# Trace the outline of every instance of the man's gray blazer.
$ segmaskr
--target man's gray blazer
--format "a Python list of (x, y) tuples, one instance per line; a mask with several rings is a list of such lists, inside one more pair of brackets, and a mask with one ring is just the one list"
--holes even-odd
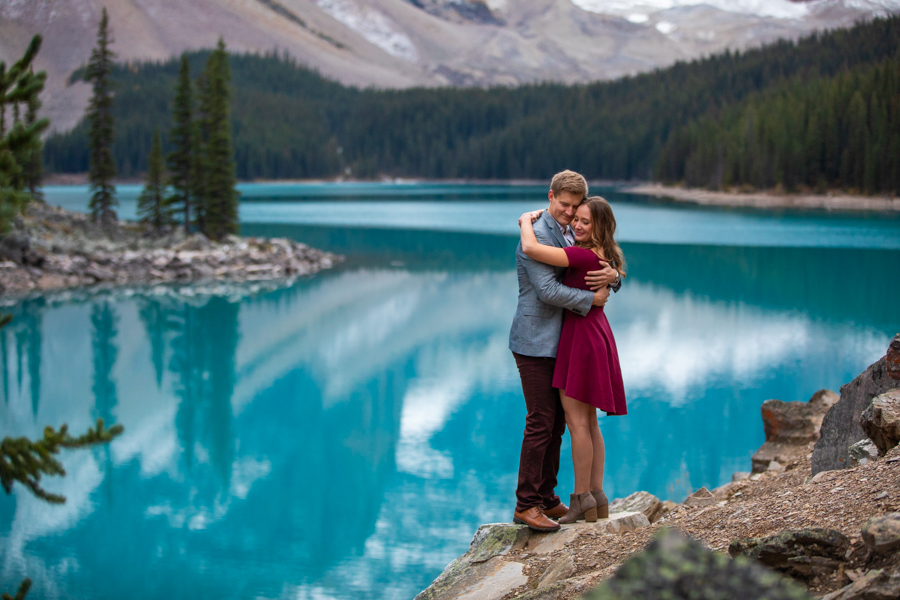
[[(519, 291), (518, 302), (510, 333), (509, 349), (518, 354), (534, 357), (556, 357), (565, 308), (584, 316), (591, 310), (594, 296), (593, 292), (567, 287), (560, 283), (566, 271), (565, 267), (555, 267), (533, 260), (525, 255), (520, 242), (516, 254)], [(541, 244), (565, 247), (569, 245), (563, 236), (556, 222), (546, 210), (534, 224), (535, 237)]]

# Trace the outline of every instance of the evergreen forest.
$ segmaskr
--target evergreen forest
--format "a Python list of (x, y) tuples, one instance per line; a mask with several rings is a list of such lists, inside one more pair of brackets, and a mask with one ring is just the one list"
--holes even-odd
[[(332, 82), (281, 54), (231, 55), (233, 143), (237, 176), (243, 180), (348, 176), (356, 178), (399, 177), (490, 179), (546, 179), (563, 168), (575, 169), (591, 179), (624, 180), (658, 180), (712, 188), (846, 189), (869, 193), (900, 192), (900, 17), (890, 17), (742, 52), (729, 52), (619, 80), (572, 86), (546, 83), (512, 87), (472, 88), (359, 89)], [(162, 147), (170, 152), (171, 113), (180, 60), (117, 65), (111, 74), (116, 91), (114, 156), (121, 176), (133, 177), (146, 171), (155, 129), (163, 132)], [(84, 172), (88, 170), (88, 127), (84, 123), (69, 132), (52, 136), (45, 142), (45, 165), (47, 172)], [(209, 51), (188, 54), (191, 72), (199, 72), (209, 56)]]

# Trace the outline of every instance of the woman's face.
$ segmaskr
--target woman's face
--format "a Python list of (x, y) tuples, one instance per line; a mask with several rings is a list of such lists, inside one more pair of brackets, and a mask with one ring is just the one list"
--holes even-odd
[(586, 204), (582, 204), (577, 209), (574, 217), (571, 223), (576, 241), (581, 242), (589, 241), (592, 233), (593, 225), (589, 208)]

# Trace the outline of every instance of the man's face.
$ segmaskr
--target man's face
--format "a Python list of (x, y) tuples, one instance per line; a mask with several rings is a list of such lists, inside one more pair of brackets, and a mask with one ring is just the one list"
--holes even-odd
[(573, 219), (578, 206), (582, 201), (582, 197), (576, 195), (567, 191), (562, 191), (554, 196), (552, 189), (549, 193), (549, 213), (561, 226), (568, 226)]

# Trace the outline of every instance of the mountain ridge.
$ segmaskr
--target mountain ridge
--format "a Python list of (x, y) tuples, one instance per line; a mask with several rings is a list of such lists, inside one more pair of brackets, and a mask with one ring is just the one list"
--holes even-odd
[[(811, 31), (846, 26), (858, 20), (900, 10), (900, 0), (817, 0), (802, 3), (786, 0), (672, 0), (644, 0), (640, 4), (613, 0), (296, 0), (105, 0), (116, 41), (112, 46), (122, 62), (165, 60), (182, 52), (213, 47), (220, 35), (235, 52), (286, 52), (300, 62), (345, 85), (384, 88), (515, 85), (546, 81), (570, 83), (612, 79), (731, 49), (744, 49), (783, 38), (795, 39)], [(44, 34), (45, 44), (36, 64), (50, 76), (43, 104), (57, 132), (73, 128), (82, 116), (90, 91), (83, 82), (68, 84), (69, 75), (87, 61), (94, 39), (101, 6), (100, 0), (0, 0), (0, 60), (13, 61), (34, 33)]]

